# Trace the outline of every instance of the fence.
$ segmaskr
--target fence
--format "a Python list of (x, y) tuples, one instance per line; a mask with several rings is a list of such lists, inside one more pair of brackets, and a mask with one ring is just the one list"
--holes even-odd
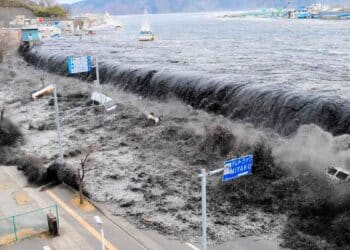
[(7, 245), (18, 240), (29, 238), (34, 236), (38, 236), (47, 232), (48, 232), (47, 214), (50, 213), (55, 214), (58, 223), (59, 221), (57, 204), (49, 207), (34, 210), (26, 213), (20, 214), (5, 218), (0, 219), (0, 246)]

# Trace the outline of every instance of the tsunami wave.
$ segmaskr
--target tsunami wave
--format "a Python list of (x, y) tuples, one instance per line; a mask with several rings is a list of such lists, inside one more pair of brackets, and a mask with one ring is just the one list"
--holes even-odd
[[(197, 109), (201, 109), (228, 117), (233, 120), (239, 120), (252, 123), (258, 127), (270, 128), (285, 136), (292, 134), (303, 124), (315, 124), (334, 135), (350, 134), (350, 102), (342, 99), (320, 95), (306, 95), (286, 88), (276, 89), (263, 88), (251, 80), (236, 82), (228, 77), (220, 76), (204, 76), (199, 73), (174, 72), (141, 67), (123, 66), (111, 63), (100, 63), (101, 84), (111, 84), (125, 91), (132, 92), (146, 97), (159, 99), (163, 100), (170, 97), (175, 97)], [(21, 54), (28, 63), (45, 70), (62, 75), (67, 75), (67, 57), (63, 55), (48, 55), (40, 52), (34, 48), (20, 47)], [(80, 74), (76, 76), (84, 80), (93, 80), (95, 74)]]

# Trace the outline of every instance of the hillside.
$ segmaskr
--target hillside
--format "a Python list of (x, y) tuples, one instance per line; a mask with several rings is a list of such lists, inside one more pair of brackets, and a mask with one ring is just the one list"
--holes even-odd
[[(62, 6), (58, 5), (40, 5), (36, 2), (32, 1), (20, 0), (0, 0), (0, 8), (6, 8), (6, 15), (8, 15), (8, 13), (17, 13), (16, 10), (17, 9), (26, 10), (28, 11), (24, 11), (26, 16), (30, 17), (32, 12), (34, 16), (47, 17), (65, 17), (69, 14), (68, 13)], [(14, 16), (9, 16), (10, 19), (13, 19)], [(2, 19), (6, 19), (2, 16), (1, 20)]]
[(22, 8), (29, 9), (30, 11), (31, 7), (31, 3), (29, 1), (17, 0), (0, 0), (0, 7), (18, 8)]
[[(112, 14), (135, 14), (142, 13), (146, 7), (150, 13), (161, 13), (184, 12), (193, 12), (214, 11), (227, 10), (250, 9), (268, 7), (287, 7), (289, 2), (293, 6), (310, 4), (315, 2), (315, 0), (254, 0), (250, 1), (232, 0), (161, 0), (163, 1), (155, 0), (86, 0), (70, 5), (66, 5), (73, 13), (96, 12), (103, 12), (107, 11)], [(349, 1), (345, 0), (330, 0), (322, 2), (329, 4), (345, 4), (349, 5)]]

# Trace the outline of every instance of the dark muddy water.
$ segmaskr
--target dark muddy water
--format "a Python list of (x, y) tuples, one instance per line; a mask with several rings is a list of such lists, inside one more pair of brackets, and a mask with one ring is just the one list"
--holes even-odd
[(258, 126), (272, 128), (285, 136), (294, 132), (300, 125), (314, 123), (336, 135), (350, 133), (350, 22), (343, 21), (251, 19), (219, 19), (217, 14), (170, 14), (168, 15), (152, 15), (148, 18), (157, 37), (155, 42), (144, 43), (137, 41), (142, 16), (125, 16), (118, 18), (124, 23), (123, 31), (103, 30), (93, 37), (63, 37), (56, 39), (45, 40), (43, 45), (35, 48), (25, 55), (27, 60), (40, 67), (65, 74), (66, 70), (65, 60), (68, 55), (81, 55), (90, 54), (98, 57), (101, 62), (101, 73), (102, 81), (117, 85), (126, 90), (153, 97), (162, 98), (172, 95), (195, 107), (218, 113), (231, 118), (252, 122)]

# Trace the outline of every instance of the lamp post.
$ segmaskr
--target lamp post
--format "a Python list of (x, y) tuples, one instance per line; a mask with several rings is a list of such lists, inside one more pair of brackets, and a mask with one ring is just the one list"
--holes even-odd
[(103, 225), (102, 227), (103, 223), (100, 217), (98, 216), (94, 216), (95, 220), (98, 225), (100, 225), (101, 231), (101, 236), (102, 250), (105, 250), (105, 241), (104, 234)]
[(57, 90), (55, 85), (53, 85), (54, 91), (55, 114), (56, 118), (55, 120), (56, 120), (57, 135), (59, 146), (59, 164), (63, 165), (64, 164), (63, 153), (62, 139), (61, 130), (60, 122), (59, 109), (58, 105)]
[(53, 94), (54, 98), (55, 114), (55, 119), (57, 132), (57, 136), (59, 147), (59, 164), (62, 165), (64, 164), (63, 152), (62, 139), (59, 111), (58, 102), (56, 85), (54, 84), (52, 84), (47, 87), (43, 88), (36, 92), (32, 94), (32, 98), (35, 100), (42, 97), (42, 96), (49, 95)]

